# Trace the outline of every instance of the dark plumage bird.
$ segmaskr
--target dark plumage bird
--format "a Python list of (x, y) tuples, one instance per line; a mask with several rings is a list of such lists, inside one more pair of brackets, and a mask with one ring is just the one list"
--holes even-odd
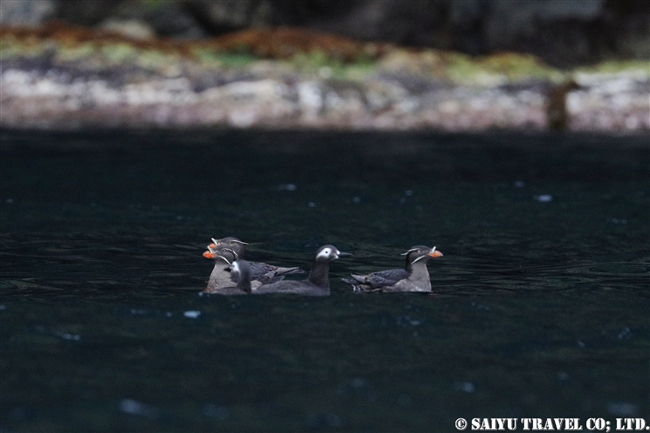
[(436, 247), (430, 248), (426, 246), (414, 246), (405, 253), (406, 257), (405, 269), (393, 269), (381, 271), (365, 275), (358, 275), (352, 274), (350, 278), (345, 278), (342, 280), (352, 285), (355, 292), (431, 292), (431, 286), (430, 277), (427, 267), (427, 263), (430, 258), (435, 258), (444, 256), (441, 252), (436, 251)]
[(326, 245), (319, 248), (310, 272), (308, 279), (297, 281), (281, 281), (269, 284), (264, 284), (256, 288), (252, 288), (251, 294), (268, 294), (272, 293), (305, 295), (314, 296), (330, 296), (329, 266), (332, 261), (344, 256), (351, 256), (350, 253), (341, 252), (335, 247), (331, 245)]
[(210, 238), (214, 242), (207, 247), (214, 249), (223, 248), (228, 248), (232, 250), (234, 254), (238, 256), (240, 255), (243, 257), (245, 250), (245, 246), (249, 244), (238, 239), (234, 237), (227, 237), (220, 239)]
[[(285, 275), (303, 273), (305, 272), (297, 267), (292, 267), (288, 268), (275, 266), (260, 262), (253, 262), (249, 261), (251, 268), (251, 273), (253, 280), (257, 279), (266, 274), (268, 278), (274, 275)], [(226, 237), (221, 239), (216, 239), (212, 238), (213, 244), (210, 244), (213, 248), (222, 250), (227, 253), (229, 249), (232, 254), (233, 260), (244, 258), (245, 252), (245, 246), (249, 244), (234, 237)], [(231, 257), (225, 255), (226, 259)]]
[[(243, 258), (245, 243), (236, 238), (228, 237), (219, 240), (213, 239), (213, 243), (209, 245), (202, 256), (215, 260), (215, 265), (211, 273), (206, 291), (213, 292), (231, 285), (230, 265), (235, 261)], [(305, 273), (300, 268), (294, 267), (288, 268), (275, 266), (259, 262), (248, 262), (250, 268), (251, 282), (252, 287), (275, 282), (282, 280), (285, 275), (301, 273)]]

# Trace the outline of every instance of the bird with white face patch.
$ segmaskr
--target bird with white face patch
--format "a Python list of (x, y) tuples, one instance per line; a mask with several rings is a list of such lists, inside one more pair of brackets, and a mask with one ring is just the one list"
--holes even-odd
[(339, 251), (337, 248), (331, 245), (326, 245), (318, 248), (308, 279), (304, 280), (282, 281), (270, 284), (264, 284), (251, 290), (251, 294), (269, 294), (273, 293), (286, 294), (295, 294), (313, 296), (330, 296), (329, 267), (331, 262), (342, 257), (351, 256), (351, 254)]
[(355, 292), (431, 292), (431, 285), (430, 276), (427, 267), (427, 263), (430, 258), (436, 258), (444, 256), (441, 252), (436, 250), (436, 247), (430, 248), (426, 246), (420, 245), (411, 248), (406, 252), (401, 255), (406, 255), (406, 263), (404, 269), (391, 269), (377, 272), (365, 275), (358, 275), (352, 274), (350, 278), (343, 278), (342, 280), (352, 285)]

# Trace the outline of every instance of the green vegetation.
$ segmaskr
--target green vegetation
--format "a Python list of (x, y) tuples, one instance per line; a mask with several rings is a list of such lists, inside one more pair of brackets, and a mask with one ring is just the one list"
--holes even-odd
[(503, 84), (507, 82), (522, 82), (536, 80), (559, 82), (565, 80), (565, 74), (560, 71), (545, 64), (535, 57), (530, 55), (510, 53), (502, 53), (489, 56), (474, 58), (463, 54), (453, 53), (448, 56), (447, 76), (450, 80), (460, 84), (473, 85), (471, 84), (489, 85)]
[(54, 47), (56, 53), (56, 57), (58, 61), (65, 62), (69, 62), (81, 60), (90, 56), (95, 53), (96, 49), (93, 43), (86, 42), (81, 44), (64, 49), (57, 49), (60, 47)]
[(260, 59), (252, 54), (243, 52), (237, 52), (233, 53), (216, 53), (214, 56), (219, 65), (228, 68), (242, 68), (250, 65)]
[[(321, 79), (360, 82), (379, 71), (418, 76), (427, 79), (441, 80), (460, 85), (479, 86), (491, 86), (530, 81), (549, 81), (555, 83), (565, 82), (573, 73), (629, 73), (650, 75), (650, 62), (637, 60), (629, 61), (610, 61), (565, 71), (548, 66), (532, 55), (513, 53), (498, 53), (490, 56), (474, 57), (460, 53), (431, 50), (411, 50), (392, 48), (376, 59), (361, 50), (354, 61), (346, 61), (336, 56), (342, 52), (330, 46), (330, 51), (314, 49), (296, 54), (288, 59), (273, 59), (254, 54), (253, 48), (244, 45), (225, 51), (211, 42), (200, 41), (192, 44), (167, 45), (155, 43), (144, 45), (124, 40), (93, 40), (77, 36), (73, 30), (69, 35), (65, 32), (49, 37), (40, 37), (35, 34), (17, 34), (6, 32), (0, 34), (0, 59), (33, 58), (53, 52), (57, 63), (86, 62), (93, 68), (133, 65), (147, 70), (163, 72), (189, 62), (200, 68), (213, 69), (245, 69), (264, 59), (271, 69), (281, 73), (289, 72)], [(140, 0), (155, 7), (169, 0)]]
[(644, 73), (650, 77), (650, 61), (636, 60), (622, 60), (620, 61), (606, 61), (594, 65), (579, 67), (575, 69), (575, 72), (594, 73), (621, 73), (625, 72)]
[(10, 35), (0, 37), (0, 59), (4, 60), (12, 58), (33, 58), (44, 54), (48, 48), (47, 44), (43, 44), (36, 41), (30, 41), (20, 42)]
[(361, 56), (357, 61), (350, 63), (346, 63), (339, 60), (328, 57), (326, 53), (321, 51), (312, 51), (312, 52), (296, 54), (291, 59), (282, 62), (285, 66), (302, 74), (317, 76), (324, 79), (359, 81), (364, 79), (377, 70), (378, 63), (365, 56)]

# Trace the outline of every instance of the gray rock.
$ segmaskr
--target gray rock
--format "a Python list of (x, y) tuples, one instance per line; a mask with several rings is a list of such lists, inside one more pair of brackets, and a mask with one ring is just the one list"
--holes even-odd
[(54, 18), (57, 12), (58, 3), (54, 0), (16, 0), (12, 1), (0, 1), (0, 25), (21, 26), (36, 26)]
[(114, 15), (119, 6), (127, 2), (127, 0), (103, 0), (81, 1), (68, 1), (58, 0), (58, 5), (57, 18), (72, 24), (86, 26), (94, 26)]
[(206, 37), (207, 33), (203, 29), (197, 20), (185, 10), (181, 3), (174, 1), (144, 2), (132, 1), (130, 2), (122, 3), (114, 12), (116, 18), (127, 20), (137, 20), (151, 27), (155, 33), (159, 36), (187, 39), (195, 39)]
[(95, 26), (110, 19), (140, 21), (151, 27), (157, 35), (184, 38), (197, 38), (251, 28), (262, 28), (274, 26), (299, 26), (365, 40), (394, 42), (398, 44), (457, 50), (476, 55), (488, 54), (498, 51), (515, 51), (532, 53), (555, 65), (566, 66), (624, 57), (650, 59), (650, 0), (530, 0), (522, 1), (500, 0), (280, 0), (164, 0), (157, 1), (135, 0), (94, 0), (90, 1), (62, 0), (0, 0), (0, 24), (19, 25), (38, 25), (52, 18), (57, 18), (75, 25)]
[[(543, 130), (548, 127), (547, 88), (535, 82), (513, 85), (465, 86), (439, 82), (428, 86), (413, 86), (406, 75), (377, 76), (360, 82), (345, 82), (296, 76), (271, 78), (246, 72), (207, 70), (202, 73), (219, 77), (197, 89), (195, 82), (202, 74), (173, 77), (120, 71), (102, 76), (84, 74), (79, 68), (23, 69), (4, 65), (0, 75), (0, 91), (3, 113), (0, 126), (60, 130), (98, 127), (141, 127), (177, 128), (218, 126), (240, 128), (251, 127), (365, 129), (378, 130), (433, 129), (451, 131), (482, 131), (497, 128), (520, 130)], [(566, 129), (577, 131), (646, 131), (650, 129), (647, 106), (647, 97), (650, 79), (643, 69), (615, 73), (579, 72), (574, 75), (578, 85), (566, 93)]]
[(424, 46), (442, 49), (460, 50), (472, 54), (486, 54), (498, 51), (519, 51), (533, 53), (555, 65), (570, 65), (601, 60), (623, 54), (637, 58), (650, 58), (650, 2), (642, 0), (581, 0), (577, 1), (531, 0), (516, 2), (509, 0), (408, 0), (309, 0), (225, 0), (217, 2), (209, 0), (198, 0), (182, 4), (206, 29), (215, 34), (252, 27), (263, 27), (275, 25), (299, 26), (365, 40), (381, 40), (405, 45)]
[(271, 0), (222, 0), (218, 1), (204, 0), (195, 0), (188, 2), (183, 2), (182, 4), (185, 10), (189, 13), (210, 32), (214, 34), (220, 34), (250, 27), (266, 27), (273, 24), (273, 8)]

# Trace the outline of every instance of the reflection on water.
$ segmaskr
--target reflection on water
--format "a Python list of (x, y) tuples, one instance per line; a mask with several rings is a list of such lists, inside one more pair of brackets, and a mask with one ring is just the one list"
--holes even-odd
[[(642, 416), (648, 412), (648, 292), (650, 264), (647, 137), (607, 138), (579, 136), (439, 136), (396, 134), (230, 133), (143, 134), (119, 133), (47, 135), (3, 131), (0, 142), (3, 163), (0, 173), (1, 336), (0, 427), (9, 431), (63, 430), (68, 431), (283, 431), (294, 430), (395, 431), (452, 430), (456, 417), (592, 417)], [(308, 266), (315, 249), (328, 242), (356, 255), (332, 265), (332, 296), (326, 299), (200, 296), (213, 264), (200, 255), (211, 238), (231, 235), (251, 242), (250, 258), (277, 264)], [(339, 279), (347, 274), (401, 266), (401, 253), (414, 244), (436, 245), (446, 256), (429, 264), (434, 294), (358, 295)]]

